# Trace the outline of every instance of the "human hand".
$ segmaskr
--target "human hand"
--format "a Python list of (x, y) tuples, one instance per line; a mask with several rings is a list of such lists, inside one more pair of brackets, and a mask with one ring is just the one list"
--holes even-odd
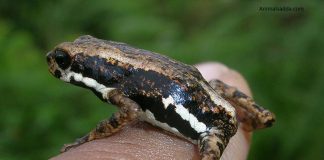
[[(93, 160), (106, 159), (164, 159), (168, 160), (173, 159), (200, 159), (200, 158), (197, 146), (188, 141), (177, 137), (171, 134), (144, 122), (135, 122), (127, 126), (117, 133), (109, 137), (88, 142), (57, 156), (52, 158), (54, 160), (70, 160), (75, 159), (82, 160), (91, 159)], [(243, 77), (238, 73), (219, 63), (204, 63), (196, 65), (196, 66), (200, 71), (207, 81), (214, 79), (218, 79), (232, 86), (236, 87), (247, 95), (251, 96), (251, 93), (247, 84)], [(222, 156), (222, 160), (245, 160), (248, 154), (250, 142), (251, 133), (246, 132), (239, 128), (237, 133), (231, 139)]]

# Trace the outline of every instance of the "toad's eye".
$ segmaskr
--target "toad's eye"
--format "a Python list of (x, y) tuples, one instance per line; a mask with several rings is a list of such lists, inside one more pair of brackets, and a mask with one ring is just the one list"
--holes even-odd
[(68, 53), (62, 50), (59, 49), (55, 50), (55, 52), (54, 57), (56, 62), (60, 68), (64, 70), (68, 68), (70, 66), (71, 62), (71, 58)]

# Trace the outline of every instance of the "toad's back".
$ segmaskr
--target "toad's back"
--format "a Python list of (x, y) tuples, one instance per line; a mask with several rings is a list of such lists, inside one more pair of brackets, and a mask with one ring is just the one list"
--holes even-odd
[(103, 40), (99, 39), (89, 36), (81, 36), (73, 43), (77, 46), (83, 46), (83, 48), (87, 50), (91, 50), (94, 54), (98, 54), (102, 53), (109, 57), (119, 61), (121, 63), (129, 64), (137, 68), (145, 70), (151, 70), (172, 78), (177, 79), (182, 79), (186, 81), (191, 81), (195, 82), (203, 79), (201, 75), (198, 70), (194, 67), (174, 60), (162, 55), (151, 52), (146, 50), (135, 48), (124, 43)]

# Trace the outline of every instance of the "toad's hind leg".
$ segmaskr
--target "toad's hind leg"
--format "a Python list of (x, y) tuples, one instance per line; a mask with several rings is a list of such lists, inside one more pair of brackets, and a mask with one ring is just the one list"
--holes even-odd
[(224, 133), (223, 131), (213, 127), (209, 130), (200, 134), (198, 141), (198, 145), (200, 154), (201, 154), (202, 160), (219, 160), (221, 156), (229, 141), (229, 137), (224, 135)]
[(247, 131), (251, 131), (257, 129), (264, 128), (272, 126), (272, 125), (275, 120), (275, 118), (273, 114), (269, 111), (260, 106), (261, 105), (256, 104), (254, 100), (237, 89), (237, 88), (230, 86), (219, 80), (211, 80), (209, 83), (211, 87), (225, 99), (231, 103), (235, 108), (237, 112), (238, 116), (238, 120), (243, 123), (243, 129)]
[(112, 92), (114, 92), (109, 94), (109, 101), (120, 108), (118, 112), (114, 113), (111, 117), (100, 122), (95, 129), (94, 129), (89, 133), (85, 136), (76, 140), (74, 143), (65, 145), (64, 146), (61, 150), (61, 152), (64, 152), (70, 149), (78, 146), (86, 142), (107, 137), (118, 131), (124, 126), (138, 117), (141, 111), (141, 109), (137, 103), (130, 99), (122, 95), (121, 93), (112, 91)]

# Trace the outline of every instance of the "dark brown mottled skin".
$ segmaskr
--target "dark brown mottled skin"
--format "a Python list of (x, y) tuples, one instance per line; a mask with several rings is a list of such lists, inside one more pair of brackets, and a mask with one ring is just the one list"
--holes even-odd
[[(217, 79), (207, 83), (195, 67), (181, 63), (164, 56), (148, 51), (135, 48), (123, 43), (102, 40), (89, 36), (83, 36), (72, 42), (66, 42), (59, 45), (51, 52), (47, 55), (50, 71), (53, 75), (67, 82), (83, 87), (91, 89), (100, 99), (118, 106), (120, 110), (108, 119), (100, 122), (96, 128), (88, 134), (74, 143), (66, 146), (63, 151), (70, 149), (88, 141), (109, 136), (113, 133), (118, 131), (125, 125), (139, 118), (147, 118), (147, 111), (151, 112), (154, 116), (154, 122), (148, 121), (154, 125), (158, 122), (164, 123), (171, 127), (176, 128), (178, 132), (172, 132), (193, 142), (198, 142), (202, 159), (219, 159), (230, 139), (236, 133), (237, 127), (237, 118), (244, 123), (245, 129), (250, 131), (254, 129), (268, 127), (273, 123), (274, 119), (272, 114), (255, 103), (252, 99), (236, 89), (225, 84)], [(205, 131), (196, 130), (194, 126), (184, 119), (175, 111), (177, 105), (181, 105), (207, 127)], [(93, 86), (86, 84), (77, 77), (69, 76), (75, 73), (91, 79), (106, 87), (114, 89), (106, 92), (102, 92)], [(174, 102), (167, 105), (162, 101), (171, 96)], [(235, 109), (238, 114), (236, 118)]]

